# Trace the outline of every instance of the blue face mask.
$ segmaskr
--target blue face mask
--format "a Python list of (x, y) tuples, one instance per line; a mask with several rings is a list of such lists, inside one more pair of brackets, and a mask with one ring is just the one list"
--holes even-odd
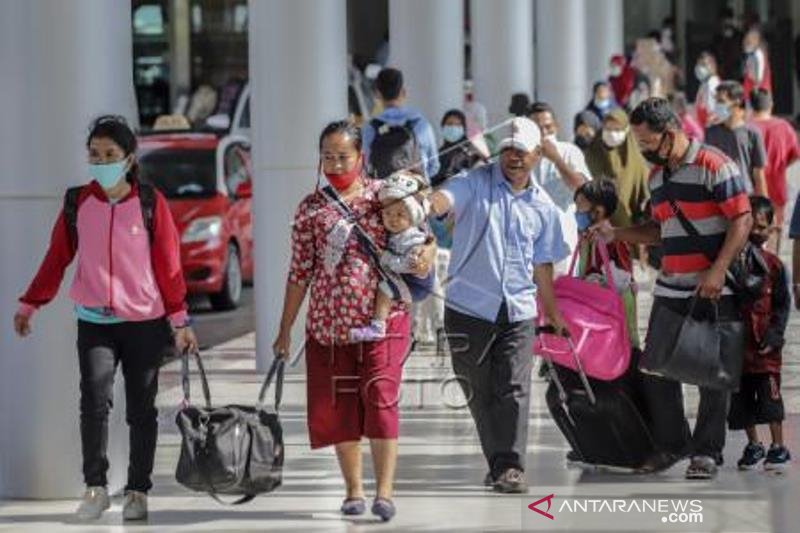
[(610, 98), (598, 99), (600, 98), (595, 98), (594, 101), (595, 106), (602, 110), (605, 110), (610, 108), (612, 104), (612, 102)]
[(444, 140), (450, 143), (454, 143), (460, 140), (464, 137), (464, 127), (457, 125), (446, 125), (442, 127), (442, 135)]
[(721, 103), (717, 102), (714, 107), (713, 113), (720, 121), (724, 122), (729, 119), (731, 114), (730, 107), (728, 104)]
[(585, 212), (579, 211), (575, 213), (575, 217), (577, 225), (579, 232), (584, 232), (592, 225), (592, 221), (589, 213)]
[(103, 189), (108, 190), (116, 186), (123, 177), (127, 169), (128, 163), (128, 158), (121, 161), (105, 164), (89, 164), (89, 175), (100, 184)]

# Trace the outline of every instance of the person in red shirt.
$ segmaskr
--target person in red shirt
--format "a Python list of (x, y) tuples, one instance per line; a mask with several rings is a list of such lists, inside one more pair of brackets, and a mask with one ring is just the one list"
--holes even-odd
[[(273, 346), (275, 356), (282, 359), (290, 358), (291, 331), (308, 294), (304, 348), (307, 380), (307, 422), (311, 449), (334, 446), (344, 480), (346, 496), (339, 510), (347, 517), (366, 513), (362, 473), (361, 437), (370, 439), (375, 477), (376, 496), (371, 511), (383, 521), (391, 520), (396, 511), (392, 498), (398, 451), (399, 415), (398, 395), (410, 337), (410, 306), (408, 302), (393, 300), (386, 324), (386, 337), (372, 342), (354, 342), (349, 336), (352, 327), (370, 322), (381, 276), (353, 225), (359, 224), (360, 232), (382, 249), (388, 240), (381, 220), (380, 181), (366, 176), (361, 129), (348, 121), (335, 121), (324, 127), (319, 139), (320, 161), (319, 171), (324, 174), (334, 194), (347, 206), (347, 214), (319, 187), (304, 198), (298, 206), (291, 232), (292, 249), (279, 331)], [(436, 252), (435, 244), (418, 246), (416, 258), (408, 258), (415, 275), (426, 276)]]
[[(747, 335), (743, 373), (739, 390), (732, 395), (728, 421), (730, 430), (746, 430), (748, 442), (738, 463), (739, 470), (752, 470), (763, 460), (763, 467), (767, 470), (779, 470), (785, 468), (791, 456), (783, 441), (782, 422), (784, 418), (784, 406), (780, 391), (782, 356), (782, 349), (791, 306), (786, 269), (778, 257), (766, 250), (760, 249), (762, 256), (768, 267), (768, 274), (760, 296), (756, 301), (745, 306), (743, 312)], [(754, 219), (750, 240), (756, 247), (762, 247), (769, 237), (774, 214), (771, 202), (766, 197), (752, 196), (750, 200)], [(760, 442), (756, 428), (756, 424), (769, 424), (772, 443), (768, 453)]]
[(767, 53), (766, 46), (759, 28), (753, 27), (747, 31), (743, 40), (744, 59), (744, 77), (742, 83), (745, 94), (745, 98), (749, 98), (752, 91), (759, 88), (772, 92), (772, 79), (771, 68)]
[(609, 69), (609, 80), (616, 100), (619, 105), (623, 107), (627, 107), (630, 96), (633, 91), (636, 82), (637, 72), (623, 55), (614, 55), (610, 58)]
[(795, 130), (789, 122), (772, 114), (773, 102), (771, 93), (765, 89), (756, 89), (751, 93), (750, 102), (754, 113), (751, 120), (751, 125), (757, 128), (762, 134), (766, 151), (765, 177), (767, 186), (767, 195), (773, 204), (775, 213), (775, 226), (767, 247), (777, 255), (780, 251), (781, 233), (785, 218), (785, 209), (788, 201), (787, 191), (786, 168), (800, 158), (800, 147)]

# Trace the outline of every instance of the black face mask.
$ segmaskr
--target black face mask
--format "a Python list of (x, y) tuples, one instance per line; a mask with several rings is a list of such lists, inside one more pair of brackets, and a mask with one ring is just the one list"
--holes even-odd
[(576, 135), (574, 140), (574, 144), (576, 144), (581, 150), (585, 150), (589, 147), (593, 140), (593, 136), (584, 136)]
[[(661, 166), (666, 166), (669, 160), (669, 155), (665, 156), (661, 156), (660, 153), (663, 147), (665, 141), (669, 136), (665, 131), (657, 148), (653, 150), (642, 151), (642, 156), (649, 162), (654, 165)], [(669, 154), (672, 150), (672, 144), (667, 153)]]

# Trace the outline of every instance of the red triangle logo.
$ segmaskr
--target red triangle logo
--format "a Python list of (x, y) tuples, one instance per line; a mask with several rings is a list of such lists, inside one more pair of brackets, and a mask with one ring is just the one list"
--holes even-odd
[[(549, 519), (554, 520), (554, 516), (548, 513), (552, 504), (552, 500), (554, 497), (554, 493), (540, 499), (532, 503), (527, 507), (531, 510), (536, 512)], [(536, 507), (546, 501), (547, 503), (547, 507), (546, 511), (542, 511)]]

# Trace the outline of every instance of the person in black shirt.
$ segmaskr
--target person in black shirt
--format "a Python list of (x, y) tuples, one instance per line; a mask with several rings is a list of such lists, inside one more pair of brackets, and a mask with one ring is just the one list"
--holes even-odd
[(439, 150), (440, 171), (431, 179), (431, 184), (435, 187), (442, 183), (447, 179), (463, 171), (471, 169), (484, 161), (484, 159), (466, 136), (466, 118), (464, 113), (457, 109), (450, 109), (444, 115), (441, 122), (441, 131), (444, 141)]

